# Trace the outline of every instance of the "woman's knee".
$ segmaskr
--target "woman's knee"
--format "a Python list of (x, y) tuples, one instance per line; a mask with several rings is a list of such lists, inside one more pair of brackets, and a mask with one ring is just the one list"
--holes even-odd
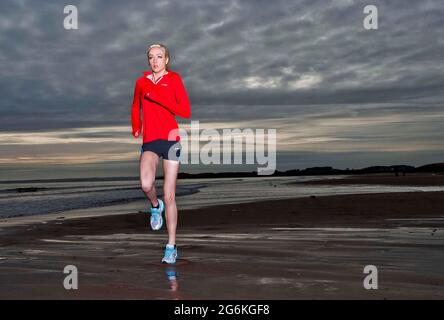
[(141, 179), (141, 187), (144, 192), (150, 192), (154, 186), (154, 179)]
[(164, 192), (164, 200), (165, 204), (170, 205), (170, 204), (174, 204), (175, 202), (175, 193), (173, 192)]

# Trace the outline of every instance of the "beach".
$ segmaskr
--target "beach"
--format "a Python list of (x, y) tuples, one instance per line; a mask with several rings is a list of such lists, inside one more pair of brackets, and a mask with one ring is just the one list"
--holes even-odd
[(311, 181), (310, 184), (316, 185), (320, 184), (325, 185), (325, 184), (332, 185), (356, 184), (377, 185), (416, 186), (444, 186), (444, 174), (436, 174), (408, 173), (404, 176), (400, 172), (398, 176), (393, 175), (395, 174), (380, 173), (378, 174), (370, 174), (350, 176), (345, 178)]
[[(385, 174), (360, 176), (314, 181), (285, 183), (288, 188), (304, 189), (312, 185), (332, 186), (356, 184), (383, 186), (407, 185), (414, 187), (408, 192), (375, 192), (358, 194), (286, 196), (280, 199), (255, 200), (250, 202), (211, 204), (202, 207), (182, 209), (179, 203), (198, 199), (199, 192), (184, 196), (184, 201), (178, 198), (179, 214), (178, 237), (179, 260), (175, 266), (162, 265), (160, 261), (167, 238), (166, 230), (152, 231), (149, 227), (149, 216), (145, 210), (138, 210), (134, 204), (119, 207), (120, 213), (103, 214), (104, 209), (112, 211), (112, 207), (102, 209), (100, 214), (88, 216), (88, 212), (74, 216), (58, 214), (51, 219), (36, 216), (28, 223), (11, 223), (11, 219), (0, 222), (1, 233), (0, 276), (0, 299), (270, 299), (444, 299), (444, 209), (444, 191), (415, 191), (415, 186), (444, 186), (444, 175), (422, 174), (399, 176)], [(78, 268), (78, 290), (66, 290), (62, 284), (66, 275), (62, 271), (69, 264)], [(378, 269), (378, 289), (365, 289), (363, 283), (366, 276), (363, 271), (370, 264)], [(270, 184), (270, 191), (278, 188)]]

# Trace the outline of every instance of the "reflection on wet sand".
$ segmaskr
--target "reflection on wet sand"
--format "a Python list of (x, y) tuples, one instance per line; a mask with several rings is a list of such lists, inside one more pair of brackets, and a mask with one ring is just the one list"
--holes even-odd
[(168, 266), (165, 268), (165, 272), (169, 283), (169, 289), (174, 292), (178, 291), (179, 287), (178, 278), (177, 280), (178, 275), (177, 274), (176, 267), (174, 266)]

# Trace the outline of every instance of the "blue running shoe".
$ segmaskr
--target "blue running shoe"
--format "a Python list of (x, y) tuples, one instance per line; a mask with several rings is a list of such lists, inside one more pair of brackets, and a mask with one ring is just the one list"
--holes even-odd
[(176, 245), (172, 246), (167, 245), (165, 249), (165, 253), (163, 258), (162, 259), (162, 263), (173, 264), (177, 263), (176, 262), (177, 257), (178, 259), (177, 249)]
[(177, 291), (179, 287), (178, 281), (177, 278), (177, 274), (175, 265), (168, 265), (166, 268), (166, 273), (169, 284), (169, 289), (172, 291)]
[(168, 279), (168, 281), (172, 281), (177, 280), (177, 273), (175, 268), (177, 267), (173, 266), (167, 266), (165, 271)]
[(162, 213), (164, 209), (164, 204), (162, 200), (160, 199), (158, 199), (159, 207), (157, 208), (151, 207), (150, 213), (151, 212), (150, 222), (151, 228), (154, 230), (158, 230), (162, 228), (163, 222)]

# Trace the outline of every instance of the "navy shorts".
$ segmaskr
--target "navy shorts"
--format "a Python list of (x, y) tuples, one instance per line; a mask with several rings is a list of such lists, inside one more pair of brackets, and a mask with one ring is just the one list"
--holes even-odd
[(172, 160), (179, 161), (182, 147), (180, 141), (173, 141), (158, 139), (143, 144), (141, 148), (141, 156), (144, 151), (151, 151), (155, 153), (160, 157), (167, 160)]

